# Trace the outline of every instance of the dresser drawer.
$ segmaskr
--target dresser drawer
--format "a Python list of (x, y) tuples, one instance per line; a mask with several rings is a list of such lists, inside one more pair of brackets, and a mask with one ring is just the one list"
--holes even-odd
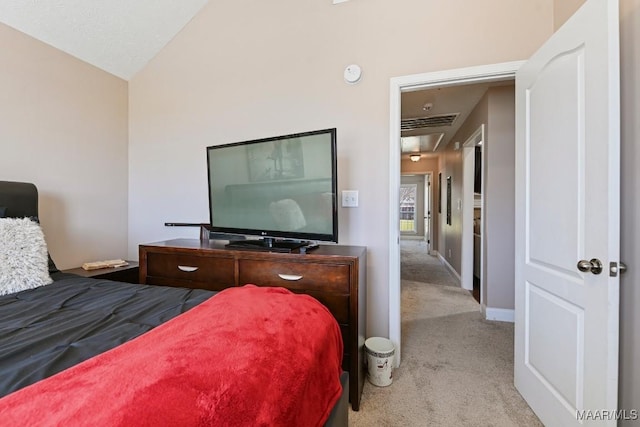
[(211, 239), (174, 239), (140, 246), (140, 277), (148, 284), (220, 290), (233, 286), (242, 286), (249, 283), (259, 286), (284, 287), (296, 293), (310, 295), (327, 307), (339, 324), (344, 347), (342, 366), (344, 370), (349, 371), (349, 397), (353, 410), (358, 411), (366, 373), (364, 349), (365, 324), (361, 320), (366, 319), (366, 248), (354, 246), (322, 245), (308, 255), (286, 254), (244, 250), (229, 250), (222, 242)]
[[(147, 252), (147, 283), (168, 284), (174, 280), (177, 286), (187, 286), (191, 282), (199, 282), (208, 286), (196, 286), (200, 288), (217, 289), (221, 286), (226, 287), (235, 285), (235, 260), (231, 257), (208, 257), (193, 255)], [(160, 279), (161, 283), (153, 279)]]
[(329, 309), (336, 319), (338, 323), (347, 324), (350, 322), (349, 309), (349, 297), (322, 293), (312, 291), (308, 291), (305, 293), (315, 298)]
[(295, 290), (317, 290), (334, 293), (349, 294), (350, 268), (348, 264), (330, 264), (261, 260), (239, 259), (239, 285), (250, 284), (261, 286), (277, 286)]

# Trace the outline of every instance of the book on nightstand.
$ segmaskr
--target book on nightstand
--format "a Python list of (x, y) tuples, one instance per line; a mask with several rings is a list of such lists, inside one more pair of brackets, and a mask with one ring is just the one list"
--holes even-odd
[[(68, 273), (78, 275), (83, 277), (110, 280), (131, 283), (139, 283), (139, 266), (138, 262), (132, 261), (125, 261), (121, 263), (106, 267), (86, 269), (84, 266), (66, 270), (62, 270), (63, 273)], [(88, 265), (92, 263), (84, 263)]]

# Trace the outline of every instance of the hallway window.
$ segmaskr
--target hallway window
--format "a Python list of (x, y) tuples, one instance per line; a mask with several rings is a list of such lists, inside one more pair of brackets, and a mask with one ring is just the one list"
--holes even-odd
[(400, 232), (417, 232), (416, 216), (415, 214), (416, 210), (417, 184), (404, 184), (400, 186)]

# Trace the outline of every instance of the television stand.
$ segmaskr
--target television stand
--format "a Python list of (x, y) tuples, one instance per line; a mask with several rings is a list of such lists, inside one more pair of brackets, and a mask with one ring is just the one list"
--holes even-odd
[(310, 242), (302, 241), (280, 240), (273, 238), (263, 238), (265, 239), (253, 240), (248, 239), (246, 240), (234, 240), (225, 245), (226, 248), (237, 250), (248, 250), (274, 252), (289, 253), (295, 250), (308, 245)]
[(326, 306), (334, 316), (340, 327), (343, 343), (343, 369), (349, 372), (349, 399), (354, 410), (358, 411), (366, 375), (364, 346), (366, 318), (366, 261), (367, 249), (361, 246), (321, 245), (308, 254), (237, 250), (227, 249), (222, 241), (213, 240), (205, 242), (195, 239), (173, 239), (139, 246), (140, 272), (140, 283), (220, 291), (227, 288), (247, 285), (283, 287), (298, 293), (310, 295)]

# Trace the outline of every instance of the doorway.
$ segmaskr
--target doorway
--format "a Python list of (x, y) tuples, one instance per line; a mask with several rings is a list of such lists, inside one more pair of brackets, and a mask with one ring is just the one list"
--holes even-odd
[(432, 173), (426, 173), (424, 179), (424, 192), (425, 196), (424, 201), (424, 240), (427, 247), (428, 253), (431, 253), (432, 247), (432, 227), (431, 223), (432, 215)]
[(424, 177), (417, 175), (403, 175), (401, 178), (400, 195), (400, 230), (403, 238), (420, 238), (424, 233), (424, 223), (419, 219), (424, 215), (423, 210), (424, 203), (423, 202), (424, 195), (422, 191)]
[(484, 163), (485, 125), (483, 124), (463, 143), (463, 173), (462, 236), (461, 279), (461, 286), (465, 289), (470, 290), (478, 303), (483, 304), (482, 287), (483, 283), (484, 253), (482, 239), (485, 233), (483, 225), (484, 213), (484, 185), (483, 172), (486, 168)]
[[(400, 151), (397, 144), (400, 140), (401, 106), (401, 96), (403, 92), (415, 91), (424, 89), (493, 81), (514, 80), (516, 72), (522, 64), (522, 61), (513, 62), (451, 70), (392, 78), (390, 85), (390, 144), (389, 148), (390, 170), (389, 182), (390, 200), (399, 203), (400, 176)], [(399, 366), (401, 359), (401, 320), (400, 277), (400, 251), (399, 210), (392, 209), (390, 213), (389, 238), (389, 337), (394, 343), (396, 350), (395, 365)]]
[(420, 173), (402, 174), (399, 196), (400, 201), (399, 206), (399, 214), (400, 218), (399, 227), (402, 239), (414, 239), (421, 240), (426, 247), (428, 254), (431, 254), (432, 242), (432, 215), (431, 211), (432, 203), (432, 172)]

